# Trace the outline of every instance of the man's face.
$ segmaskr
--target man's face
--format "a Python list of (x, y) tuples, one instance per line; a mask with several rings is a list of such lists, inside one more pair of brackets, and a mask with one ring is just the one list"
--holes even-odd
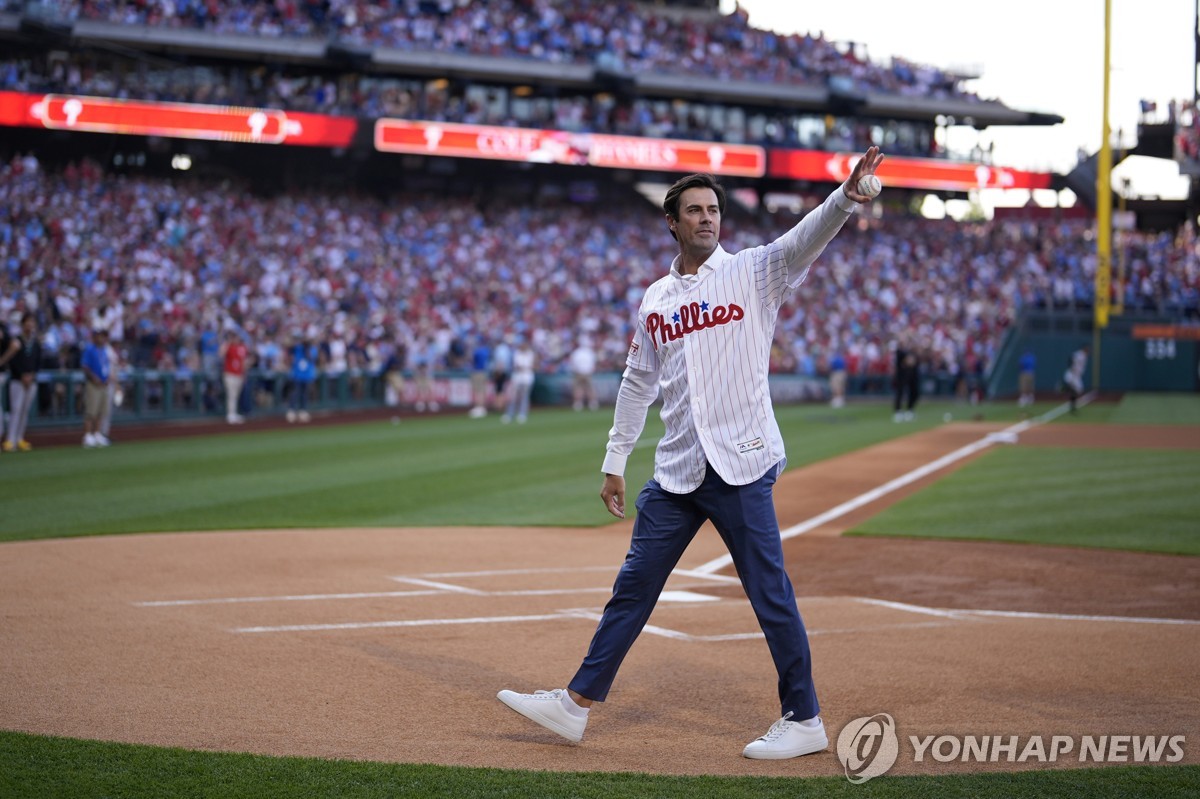
[(687, 189), (680, 194), (679, 220), (668, 220), (683, 249), (698, 252), (710, 253), (716, 249), (720, 231), (721, 216), (716, 193), (710, 188), (697, 187)]

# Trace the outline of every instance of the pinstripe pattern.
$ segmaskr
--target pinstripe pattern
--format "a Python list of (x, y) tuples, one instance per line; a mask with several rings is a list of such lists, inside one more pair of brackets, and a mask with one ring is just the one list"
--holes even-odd
[[(695, 276), (679, 274), (677, 257), (668, 274), (650, 286), (644, 295), (627, 363), (628, 368), (658, 382), (663, 402), (661, 415), (667, 430), (657, 447), (654, 477), (666, 491), (684, 494), (701, 485), (708, 462), (728, 485), (745, 485), (758, 479), (785, 457), (784, 446), (773, 412), (767, 380), (770, 350), (779, 307), (805, 278), (810, 266), (841, 228), (856, 206), (838, 187), (824, 203), (776, 241), (731, 255), (719, 246)], [(603, 471), (623, 475), (624, 462), (642, 428), (652, 392), (631, 390), (620, 393)]]

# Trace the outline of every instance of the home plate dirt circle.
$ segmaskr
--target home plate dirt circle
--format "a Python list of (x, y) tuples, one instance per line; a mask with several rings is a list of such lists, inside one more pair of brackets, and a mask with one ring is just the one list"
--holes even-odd
[[(599, 529), (475, 528), (245, 531), (102, 537), (0, 545), (1, 661), (0, 728), (37, 733), (221, 751), (526, 769), (791, 776), (843, 774), (834, 750), (783, 762), (745, 760), (740, 749), (778, 718), (774, 669), (748, 604), (729, 568), (709, 568), (725, 552), (714, 530), (704, 529), (690, 548), (605, 703), (594, 710), (582, 745), (572, 745), (517, 716), (493, 698), (501, 687), (525, 691), (563, 686), (579, 664), (628, 544), (630, 524)], [(1079, 765), (1076, 761), (1011, 763), (914, 762), (908, 737), (935, 735), (1185, 735), (1185, 763), (1194, 763), (1200, 712), (1194, 689), (1194, 653), (1200, 650), (1200, 569), (1195, 558), (1003, 544), (838, 537), (843, 529), (948, 472), (943, 470), (788, 540), (784, 547), (812, 644), (816, 682), (831, 742), (851, 719), (885, 712), (895, 719), (902, 746), (893, 773), (944, 773)], [(999, 429), (979, 424), (953, 424), (785, 474), (776, 488), (781, 527), (790, 528)], [(1080, 427), (1073, 445), (1064, 427), (1053, 432), (1055, 446), (1088, 445), (1090, 432)], [(1140, 429), (1104, 427), (1104, 446)], [(1017, 445), (1036, 445), (1039, 431), (1028, 431)]]

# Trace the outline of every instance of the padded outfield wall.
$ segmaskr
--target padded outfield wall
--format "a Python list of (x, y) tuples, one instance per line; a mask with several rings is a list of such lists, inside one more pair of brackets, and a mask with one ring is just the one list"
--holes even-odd
[[(1098, 350), (1100, 390), (1116, 392), (1137, 391), (1200, 392), (1200, 320), (1170, 317), (1128, 314), (1111, 318), (1109, 326), (1101, 331)], [(1074, 351), (1085, 345), (1092, 349), (1084, 385), (1092, 388), (1097, 359), (1091, 312), (1035, 311), (1023, 313), (1016, 324), (1010, 328), (989, 377), (988, 392), (991, 397), (1015, 396), (1017, 392), (1020, 357), (1028, 350), (1036, 356), (1035, 386), (1038, 392), (1058, 391), (1069, 359)]]

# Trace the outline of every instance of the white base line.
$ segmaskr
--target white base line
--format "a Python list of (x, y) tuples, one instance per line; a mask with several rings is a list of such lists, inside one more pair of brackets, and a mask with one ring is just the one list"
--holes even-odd
[(1080, 621), (1133, 623), (1167, 625), (1182, 625), (1187, 626), (1200, 625), (1200, 620), (1147, 617), (1133, 617), (1069, 614), (1011, 611), (981, 610), (961, 609), (953, 612), (967, 615), (1021, 619), (1034, 619)]
[(561, 574), (575, 572), (607, 571), (615, 573), (618, 567), (614, 566), (594, 566), (592, 567), (547, 568), (506, 569), (500, 570), (469, 571), (434, 573), (426, 573), (417, 576), (424, 578), (451, 578), (485, 576), (525, 575), (532, 574)]
[(853, 597), (853, 601), (865, 604), (889, 608), (914, 613), (956, 619), (961, 619), (957, 611), (939, 609), (887, 600), (862, 597)]
[(480, 596), (486, 594), (486, 592), (457, 585), (421, 579), (419, 578), (398, 576), (390, 578), (398, 582), (403, 582), (426, 587), (438, 589), (449, 592)]
[(235, 628), (231, 632), (240, 633), (292, 632), (325, 631), (429, 626), (539, 621), (568, 619), (572, 617), (560, 613), (548, 614), (516, 616), (428, 619), (399, 620), (391, 621), (320, 624)]
[(328, 600), (378, 598), (389, 598), (440, 595), (447, 592), (438, 590), (411, 591), (318, 594), (220, 598), (147, 601), (132, 603), (138, 607), (159, 607), (246, 603)]
[[(324, 600), (348, 600), (378, 598), (402, 598), (424, 596), (444, 596), (464, 593), (460, 591), (440, 590), (421, 590), (415, 591), (348, 593), (217, 598), (145, 601), (131, 603), (137, 607), (168, 607), (225, 604), (309, 601)], [(594, 593), (609, 594), (613, 591), (611, 586), (569, 588), (486, 591), (469, 592), (469, 596), (494, 597), (549, 596)], [(671, 589), (682, 591), (709, 588), (710, 584), (682, 584)]]
[[(817, 516), (781, 531), (781, 540), (786, 540), (803, 534), (845, 515), (905, 486), (917, 481), (957, 461), (995, 444), (1004, 436), (1016, 435), (1034, 426), (1056, 418), (1066, 412), (1070, 406), (1063, 405), (1055, 408), (1035, 420), (1026, 420), (1013, 425), (998, 433), (991, 433), (982, 438), (843, 503)], [(691, 570), (698, 574), (710, 574), (732, 565), (733, 561), (731, 555), (725, 554)], [(1090, 393), (1080, 398), (1077, 405), (1081, 407), (1093, 399), (1094, 395)]]
[(704, 579), (710, 581), (725, 584), (740, 586), (742, 581), (735, 577), (691, 570), (681, 569), (676, 568), (672, 573), (674, 575)]
[(905, 603), (864, 597), (854, 597), (853, 600), (860, 603), (890, 608), (913, 613), (943, 617), (961, 620), (971, 620), (971, 617), (984, 617), (1076, 621), (1132, 623), (1187, 626), (1200, 625), (1200, 620), (1125, 616), (1071, 614), (977, 609), (953, 609), (933, 608)]
[[(601, 614), (585, 609), (568, 609), (552, 614), (444, 619), (425, 619), (346, 623), (248, 627), (232, 629), (233, 633), (310, 632), (451, 625), (464, 624), (488, 624), (577, 619), (599, 621)], [(674, 640), (697, 643), (751, 640), (758, 640), (764, 637), (762, 632), (703, 635), (696, 635), (647, 623), (643, 629), (645, 633)], [(942, 626), (941, 622), (891, 625), (880, 627), (816, 629), (808, 631), (810, 635), (855, 633), (883, 629)]]

